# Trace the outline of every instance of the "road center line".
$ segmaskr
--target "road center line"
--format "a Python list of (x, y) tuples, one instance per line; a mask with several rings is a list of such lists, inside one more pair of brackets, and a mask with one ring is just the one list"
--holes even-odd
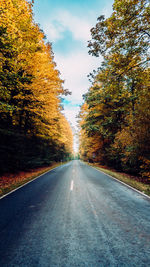
[(70, 190), (73, 191), (74, 181), (72, 179), (71, 184)]

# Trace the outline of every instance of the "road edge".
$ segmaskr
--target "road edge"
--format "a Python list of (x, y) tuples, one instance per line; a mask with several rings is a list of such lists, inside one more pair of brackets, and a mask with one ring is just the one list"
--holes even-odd
[(49, 170), (41, 174), (27, 182), (20, 186), (5, 194), (0, 197), (0, 200), (4, 198), (14, 192), (25, 186), (30, 183), (44, 175), (48, 173), (49, 172), (50, 172), (55, 169), (62, 166), (62, 164), (60, 164), (60, 165)]
[(136, 192), (149, 199), (150, 201), (150, 196), (149, 196), (146, 194), (133, 187), (118, 179), (100, 170), (95, 167), (94, 167), (83, 161), (82, 162), (86, 165), (87, 165), (96, 170), (99, 172), (103, 173), (104, 174), (112, 179), (113, 179), (118, 182), (122, 184)]

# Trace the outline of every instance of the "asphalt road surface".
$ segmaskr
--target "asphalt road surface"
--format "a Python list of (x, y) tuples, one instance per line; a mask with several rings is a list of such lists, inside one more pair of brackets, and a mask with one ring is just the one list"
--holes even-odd
[(91, 267), (112, 266), (132, 266), (139, 267), (143, 266), (150, 267), (150, 200), (106, 175), (87, 165), (79, 161), (72, 161), (53, 170), (0, 200), (0, 266), (19, 266), (33, 267), (43, 266), (51, 267), (55, 266), (74, 267), (87, 266)]

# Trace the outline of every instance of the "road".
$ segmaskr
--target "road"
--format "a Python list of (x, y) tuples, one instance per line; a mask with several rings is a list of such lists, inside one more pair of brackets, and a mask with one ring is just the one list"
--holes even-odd
[(112, 266), (133, 266), (137, 267), (146, 266), (150, 266), (150, 200), (106, 175), (87, 165), (79, 161), (72, 161), (53, 170), (5, 197), (0, 200), (0, 267), (6, 266), (10, 267), (15, 266), (34, 266), (51, 267), (56, 266), (73, 267), (87, 266), (91, 267)]

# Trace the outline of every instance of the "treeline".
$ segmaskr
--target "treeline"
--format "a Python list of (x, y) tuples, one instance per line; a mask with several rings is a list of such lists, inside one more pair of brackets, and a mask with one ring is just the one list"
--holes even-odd
[(32, 4), (25, 0), (1, 0), (0, 3), (0, 168), (1, 172), (8, 171), (31, 168), (44, 165), (48, 165), (53, 161), (64, 160), (70, 157), (72, 150), (72, 145), (73, 139), (71, 127), (62, 113), (61, 97), (69, 92), (63, 89), (63, 82), (59, 76), (59, 72), (56, 68), (52, 48), (50, 43), (46, 43), (44, 34), (33, 20), (32, 8)]
[(111, 166), (119, 170), (142, 175), (145, 180), (150, 176), (150, 89), (149, 84), (150, 70), (149, 66), (150, 38), (150, 6), (148, 0), (115, 0), (113, 6), (113, 14), (105, 20), (104, 16), (100, 16), (95, 27), (91, 29), (92, 38), (88, 45), (90, 54), (97, 57), (103, 55), (103, 62), (98, 70), (93, 72), (90, 76), (92, 80), (92, 85), (88, 92), (84, 97), (84, 103), (81, 108), (79, 124), (81, 128), (80, 135), (80, 154), (83, 159), (100, 163), (104, 165)]

